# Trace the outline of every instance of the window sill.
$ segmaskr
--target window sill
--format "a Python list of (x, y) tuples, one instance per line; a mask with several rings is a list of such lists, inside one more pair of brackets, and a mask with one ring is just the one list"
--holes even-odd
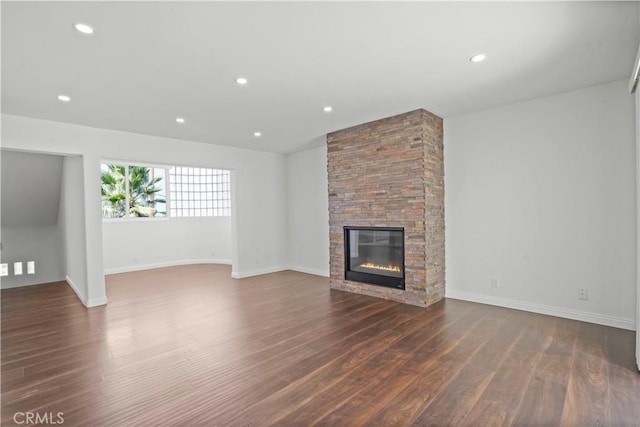
[(152, 221), (164, 221), (169, 220), (169, 217), (124, 217), (120, 218), (102, 218), (102, 221), (107, 223), (128, 222), (138, 222), (143, 221), (141, 222)]

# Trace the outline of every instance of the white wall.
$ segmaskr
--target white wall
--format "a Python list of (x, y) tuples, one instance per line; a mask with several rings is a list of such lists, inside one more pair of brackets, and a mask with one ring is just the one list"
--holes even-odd
[(172, 265), (196, 263), (231, 263), (231, 217), (197, 217), (195, 218), (180, 218), (109, 220), (103, 221), (103, 244), (104, 268), (106, 274)]
[(3, 148), (69, 155), (82, 155), (84, 191), (86, 260), (89, 298), (104, 296), (104, 287), (102, 245), (102, 224), (100, 200), (100, 159), (232, 169), (232, 203), (235, 215), (231, 226), (234, 234), (232, 252), (234, 277), (241, 277), (285, 269), (287, 262), (287, 229), (286, 164), (284, 155), (164, 138), (156, 137), (7, 115), (2, 115)]
[[(640, 324), (640, 87), (637, 87), (635, 94), (635, 111), (636, 133), (636, 194), (637, 198), (636, 213), (636, 266), (636, 302), (636, 325)], [(640, 369), (640, 327), (637, 327), (636, 342), (636, 360), (639, 371)]]
[[(1, 288), (7, 288), (59, 281), (64, 279), (64, 266), (61, 236), (57, 226), (58, 218), (58, 204), (60, 192), (63, 157), (2, 150), (1, 169), (2, 181), (1, 185), (2, 209), (1, 213), (2, 233), (2, 262), (9, 264), (9, 276), (1, 278)], [(14, 275), (13, 262), (22, 262), (23, 274), (19, 276)], [(35, 274), (27, 274), (27, 261), (35, 261)]]
[(288, 155), (287, 160), (288, 182), (289, 219), (288, 224), (289, 267), (295, 270), (329, 277), (329, 223), (328, 200), (327, 163), (326, 143), (324, 146)]
[(88, 306), (100, 305), (106, 303), (105, 293), (100, 294), (99, 289), (94, 289), (93, 294), (89, 294), (88, 272), (87, 267), (85, 215), (83, 159), (79, 157), (65, 157), (63, 162), (62, 183), (59, 206), (58, 223), (62, 239), (62, 253), (64, 253), (64, 269), (67, 281), (84, 304)]
[[(456, 117), (445, 119), (445, 196), (447, 260), (446, 296), (508, 306), (633, 329), (636, 315), (636, 221), (635, 216), (636, 202), (633, 99), (629, 96), (625, 80)], [(577, 300), (577, 288), (587, 288), (588, 301)], [(491, 277), (499, 278), (500, 288), (491, 288)]]
[[(44, 226), (16, 227), (2, 227), (2, 263), (9, 263), (9, 271), (10, 275), (1, 279), (1, 289), (53, 282), (64, 280), (64, 263), (61, 234), (57, 226), (46, 225)], [(22, 262), (23, 274), (19, 276), (13, 276), (13, 262)], [(31, 275), (27, 274), (27, 261), (35, 261), (35, 274)]]
[(2, 178), (1, 195), (3, 201), (1, 223), (2, 227), (35, 227), (56, 225), (57, 221), (63, 158), (59, 156), (3, 150), (1, 163), (2, 167), (1, 174)]
[[(640, 370), (640, 325), (640, 298), (640, 87), (636, 87), (635, 96), (635, 114), (634, 114), (636, 126), (636, 214), (636, 326), (636, 361), (638, 369)], [(640, 39), (637, 56), (640, 59)], [(640, 12), (639, 14), (639, 22), (640, 20)], [(638, 77), (634, 75), (632, 78)]]

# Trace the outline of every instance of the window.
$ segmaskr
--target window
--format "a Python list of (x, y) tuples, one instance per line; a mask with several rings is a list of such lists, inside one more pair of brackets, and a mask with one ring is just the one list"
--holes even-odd
[(166, 192), (166, 170), (163, 168), (114, 164), (101, 164), (101, 189), (103, 218), (144, 217), (165, 217), (167, 213)]
[(197, 217), (230, 216), (230, 171), (206, 168), (180, 167), (171, 167), (167, 168), (139, 165), (110, 164), (101, 164), (101, 186), (103, 218), (178, 217)]
[(176, 217), (230, 216), (230, 171), (205, 168), (179, 167), (171, 167), (169, 173), (170, 196), (171, 200), (170, 210), (171, 216)]

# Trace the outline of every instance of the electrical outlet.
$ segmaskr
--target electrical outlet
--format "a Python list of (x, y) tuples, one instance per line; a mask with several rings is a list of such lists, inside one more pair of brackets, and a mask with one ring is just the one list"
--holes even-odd
[(583, 288), (579, 288), (577, 291), (577, 298), (580, 300), (588, 300), (588, 293), (587, 289)]
[(21, 275), (23, 274), (22, 263), (23, 262), (15, 262), (14, 265), (14, 275)]
[(8, 263), (3, 263), (1, 264), (0, 265), (0, 277), (8, 276)]
[(27, 274), (35, 274), (35, 261), (28, 261), (27, 264)]
[(498, 278), (496, 277), (492, 277), (491, 280), (491, 288), (498, 288), (500, 287), (500, 283)]

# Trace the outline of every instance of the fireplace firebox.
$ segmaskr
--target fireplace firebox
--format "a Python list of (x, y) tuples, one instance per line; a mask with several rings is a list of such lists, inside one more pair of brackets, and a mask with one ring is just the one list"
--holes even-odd
[(345, 253), (345, 279), (353, 281), (405, 290), (404, 241), (404, 227), (355, 227), (345, 226), (344, 231)]

